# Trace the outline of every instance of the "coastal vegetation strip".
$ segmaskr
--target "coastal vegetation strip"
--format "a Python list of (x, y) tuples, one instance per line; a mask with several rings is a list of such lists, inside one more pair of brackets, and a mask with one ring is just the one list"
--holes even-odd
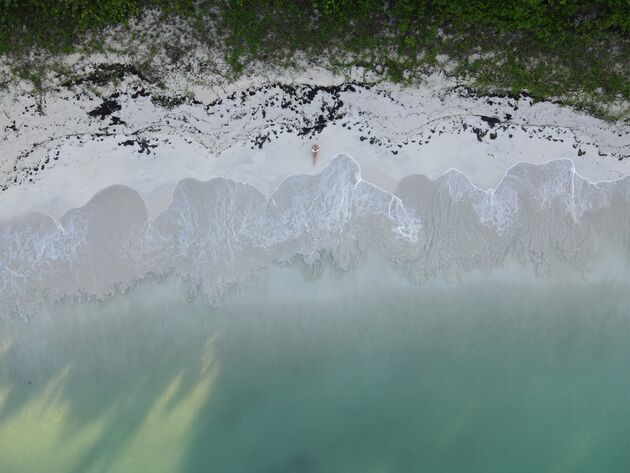
[[(623, 107), (630, 99), (630, 0), (517, 0), (509, 2), (490, 2), (479, 0), (101, 0), (0, 0), (0, 53), (19, 56), (35, 49), (56, 53), (71, 52), (86, 34), (97, 35), (108, 27), (125, 25), (130, 19), (141, 20), (147, 9), (159, 9), (162, 15), (185, 20), (198, 41), (221, 49), (232, 74), (237, 77), (253, 61), (263, 61), (286, 66), (298, 52), (312, 58), (325, 56), (340, 68), (358, 66), (377, 72), (396, 82), (411, 81), (430, 67), (443, 67), (451, 73), (468, 78), (480, 92), (519, 92), (525, 90), (535, 99), (554, 99), (584, 108), (606, 118), (619, 118), (628, 113)], [(36, 84), (39, 78), (30, 70), (17, 71)], [(610, 104), (622, 104), (622, 109), (611, 112)]]

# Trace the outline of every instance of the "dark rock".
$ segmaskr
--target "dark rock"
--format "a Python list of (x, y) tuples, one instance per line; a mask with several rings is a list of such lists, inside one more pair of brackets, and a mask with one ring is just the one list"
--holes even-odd
[(101, 105), (89, 112), (88, 111), (88, 115), (92, 117), (98, 117), (103, 119), (108, 116), (117, 111), (121, 110), (121, 105), (117, 101), (112, 99), (109, 99), (104, 101)]
[(500, 123), (500, 120), (496, 118), (492, 117), (484, 116), (480, 116), (481, 120), (489, 124), (489, 126), (493, 129), (496, 124)]

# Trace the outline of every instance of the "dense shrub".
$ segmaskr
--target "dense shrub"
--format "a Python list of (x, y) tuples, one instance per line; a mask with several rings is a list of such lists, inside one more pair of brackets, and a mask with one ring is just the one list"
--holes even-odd
[[(270, 0), (229, 0), (221, 3), (221, 14), (231, 62), (238, 71), (244, 61), (253, 58), (283, 57), (292, 50), (310, 51), (315, 54), (332, 47), (342, 51), (371, 52), (370, 65), (386, 69), (393, 80), (402, 80), (405, 70), (435, 61), (437, 53), (444, 53), (460, 62), (460, 72), (471, 74), (483, 84), (516, 90), (527, 88), (535, 97), (561, 95), (565, 92), (591, 92), (602, 89), (610, 98), (617, 96), (630, 97), (629, 67), (630, 63), (630, 0), (513, 0), (506, 2), (495, 0), (300, 0), (291, 1)], [(491, 53), (495, 60), (468, 61), (472, 51)], [(392, 60), (392, 52), (397, 53), (398, 59)]]
[(282, 33), (274, 28), (281, 24), (290, 30), (293, 23), (312, 30), (304, 20), (317, 18), (324, 23), (322, 31), (333, 32), (336, 28), (352, 26), (358, 34), (375, 34), (393, 26), (393, 32), (406, 32), (428, 25), (443, 27), (450, 25), (456, 28), (488, 27), (500, 32), (521, 31), (535, 34), (539, 38), (547, 39), (577, 32), (588, 34), (606, 30), (616, 30), (625, 34), (630, 33), (630, 0), (512, 0), (508, 2), (496, 0), (253, 0), (217, 0), (211, 1), (173, 0), (0, 0), (0, 37), (6, 46), (10, 36), (21, 35), (22, 41), (29, 36), (45, 44), (55, 35), (59, 38), (70, 38), (83, 31), (125, 21), (129, 17), (137, 15), (145, 6), (157, 6), (181, 13), (208, 10), (215, 7), (226, 14), (227, 24), (235, 29), (234, 36), (243, 35), (246, 28), (248, 36), (261, 37), (270, 32)]
[(108, 25), (126, 22), (128, 18), (138, 15), (145, 6), (158, 6), (183, 11), (192, 10), (192, 0), (84, 0), (0, 0), (0, 51), (15, 47), (36, 45), (56, 49), (70, 46), (78, 34), (91, 29), (99, 29)]

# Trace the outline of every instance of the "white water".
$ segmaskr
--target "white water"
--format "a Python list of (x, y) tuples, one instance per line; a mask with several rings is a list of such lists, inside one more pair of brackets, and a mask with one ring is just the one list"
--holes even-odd
[(43, 214), (33, 213), (0, 222), (0, 301), (3, 319), (28, 316), (42, 303), (68, 297), (105, 297), (148, 277), (176, 275), (186, 281), (190, 292), (199, 291), (213, 300), (268, 265), (300, 261), (312, 268), (327, 258), (340, 269), (349, 269), (369, 251), (379, 254), (414, 281), (421, 282), (437, 277), (455, 279), (474, 270), (495, 270), (517, 262), (539, 276), (584, 276), (611, 252), (626, 262), (630, 251), (630, 177), (611, 182), (591, 183), (577, 174), (569, 160), (553, 161), (544, 165), (519, 164), (510, 169), (496, 188), (486, 191), (474, 187), (466, 176), (454, 170), (433, 181), (419, 175), (403, 179), (394, 195), (361, 179), (359, 165), (349, 156), (339, 155), (318, 176), (296, 175), (288, 178), (268, 197), (249, 184), (223, 179), (202, 182), (187, 178), (177, 185), (171, 205), (154, 220), (149, 220), (145, 203), (135, 191), (125, 186), (112, 186), (100, 192), (83, 207), (68, 212), (57, 222)]

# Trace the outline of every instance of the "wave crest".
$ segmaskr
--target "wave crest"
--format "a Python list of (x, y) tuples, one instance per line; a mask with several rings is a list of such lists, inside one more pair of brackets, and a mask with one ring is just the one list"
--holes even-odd
[(28, 316), (40, 303), (68, 296), (104, 297), (149, 276), (177, 275), (184, 278), (191, 287), (211, 297), (220, 296), (228, 288), (270, 264), (300, 260), (312, 266), (325, 255), (337, 266), (346, 270), (370, 250), (378, 252), (417, 282), (439, 276), (454, 277), (476, 269), (491, 270), (514, 260), (533, 269), (537, 275), (555, 274), (566, 269), (585, 271), (607, 244), (620, 245), (627, 257), (630, 246), (630, 221), (627, 210), (630, 200), (630, 177), (611, 182), (591, 183), (577, 174), (570, 160), (561, 160), (539, 165), (521, 163), (509, 169), (497, 188), (485, 191), (475, 187), (465, 175), (453, 169), (434, 181), (419, 175), (403, 178), (394, 195), (362, 179), (359, 164), (347, 155), (337, 155), (319, 175), (291, 175), (268, 197), (251, 185), (221, 178), (203, 182), (192, 179), (181, 180), (175, 189), (171, 205), (154, 220), (149, 219), (145, 203), (136, 191), (124, 186), (112, 186), (96, 194), (85, 206), (69, 211), (58, 222), (38, 212), (0, 221), (0, 302), (5, 316)]

